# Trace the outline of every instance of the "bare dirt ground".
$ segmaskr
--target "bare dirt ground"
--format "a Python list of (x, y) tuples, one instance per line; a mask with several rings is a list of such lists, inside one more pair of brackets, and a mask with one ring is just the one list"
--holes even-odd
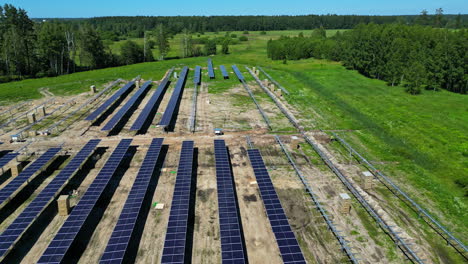
[[(142, 234), (138, 239), (135, 263), (160, 263), (175, 181), (181, 145), (183, 140), (194, 140), (198, 152), (192, 263), (220, 263), (221, 259), (216, 177), (215, 171), (213, 142), (215, 138), (225, 139), (229, 150), (249, 263), (283, 263), (278, 248), (247, 154), (246, 135), (250, 136), (255, 147), (260, 149), (283, 207), (308, 263), (349, 263), (338, 242), (327, 226), (301, 182), (273, 137), (269, 132), (264, 121), (242, 85), (233, 81), (231, 88), (215, 93), (210, 91), (216, 88), (216, 83), (206, 81), (199, 88), (197, 102), (196, 133), (190, 133), (188, 127), (189, 118), (192, 106), (193, 82), (188, 80), (181, 101), (174, 132), (163, 132), (156, 126), (166, 108), (173, 91), (176, 81), (172, 82), (161, 103), (147, 133), (135, 136), (129, 129), (146, 104), (156, 88), (157, 82), (143, 99), (118, 135), (110, 136), (100, 130), (135, 92), (135, 88), (99, 126), (90, 126), (89, 122), (79, 119), (60, 135), (52, 137), (31, 137), (32, 144), (28, 148), (28, 152), (37, 152), (36, 156), (26, 157), (31, 161), (48, 148), (65, 143), (64, 147), (72, 156), (91, 138), (102, 138), (100, 146), (108, 148), (77, 188), (78, 194), (71, 199), (72, 206), (78, 202), (100, 170), (121, 138), (133, 138), (133, 145), (139, 147), (130, 162), (130, 166), (121, 177), (114, 177), (111, 181), (116, 187), (107, 205), (95, 208), (95, 212), (102, 212), (102, 217), (93, 230), (89, 230), (89, 239), (78, 263), (97, 263), (103, 253), (135, 179), (152, 137), (164, 137), (168, 150), (157, 181), (151, 203), (143, 206), (151, 207), (145, 220)], [(281, 137), (337, 227), (346, 238), (353, 251), (362, 263), (403, 263), (407, 261), (402, 253), (354, 198), (349, 214), (340, 213), (339, 193), (351, 194), (333, 173), (309, 150), (290, 145), (292, 132)], [(418, 253), (430, 263), (447, 263), (432, 246), (426, 233), (420, 233), (423, 223), (414, 219), (408, 211), (401, 209), (399, 200), (391, 195), (383, 195), (377, 182), (374, 189), (365, 191), (360, 188), (363, 168), (332, 147), (326, 134), (315, 133), (310, 135), (332, 159), (385, 221), (397, 227), (403, 236), (415, 244)], [(36, 242), (18, 262), (25, 263), (36, 263), (65, 220), (64, 216), (52, 215)], [(248, 83), (257, 95), (257, 99), (272, 121), (273, 130), (292, 130), (292, 126), (271, 100), (260, 95), (263, 91), (254, 83)], [(12, 212), (4, 216), (0, 228), (0, 232), (6, 228), (53, 178), (59, 171), (55, 170), (42, 181), (28, 198)], [(84, 93), (76, 97), (76, 105), (56, 118), (62, 117), (85, 102), (92, 95)], [(27, 143), (0, 144), (0, 150), (17, 150)], [(105, 95), (85, 111), (90, 112), (112, 94), (114, 90)], [(226, 134), (220, 137), (213, 136), (213, 128), (223, 128)], [(156, 210), (151, 206), (155, 203), (165, 203), (164, 210)], [(0, 181), (1, 190), (13, 177)], [(57, 98), (58, 105), (71, 98)], [(36, 106), (45, 100), (41, 99), (30, 103)], [(8, 135), (3, 135), (0, 141), (8, 141)], [(307, 120), (308, 124), (312, 124), (314, 120)], [(288, 109), (293, 108), (284, 102)]]

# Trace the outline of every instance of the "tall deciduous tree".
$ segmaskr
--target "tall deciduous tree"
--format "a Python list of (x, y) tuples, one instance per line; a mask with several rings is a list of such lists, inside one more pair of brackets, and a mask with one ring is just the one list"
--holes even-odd
[(164, 24), (159, 24), (156, 28), (155, 33), (156, 41), (156, 45), (158, 48), (160, 56), (159, 58), (160, 60), (164, 60), (170, 49), (169, 43), (168, 38), (169, 40), (169, 36), (168, 33), (163, 25)]

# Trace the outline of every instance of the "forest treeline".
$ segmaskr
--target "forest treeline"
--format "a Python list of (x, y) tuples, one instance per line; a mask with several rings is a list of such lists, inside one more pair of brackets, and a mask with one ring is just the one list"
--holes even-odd
[(296, 60), (308, 58), (328, 59), (342, 62), (348, 68), (357, 70), (362, 74), (369, 77), (387, 81), (389, 85), (403, 85), (410, 94), (418, 94), (424, 89), (433, 90), (444, 89), (458, 93), (466, 94), (468, 90), (468, 30), (464, 29), (456, 30), (443, 29), (417, 25), (391, 24), (382, 25), (372, 24), (361, 24), (354, 29), (342, 33), (338, 32), (335, 36), (327, 38), (323, 28), (314, 30), (311, 36), (283, 37), (276, 40), (270, 40), (267, 45), (267, 53), (270, 58), (276, 60)]
[(176, 34), (187, 28), (190, 32), (197, 32), (202, 33), (206, 32), (229, 31), (245, 31), (298, 30), (302, 29), (309, 30), (320, 27), (328, 29), (350, 29), (359, 24), (366, 24), (370, 23), (381, 24), (397, 23), (412, 24), (433, 25), (437, 27), (458, 28), (468, 26), (468, 15), (445, 15), (443, 19), (437, 23), (431, 23), (442, 11), (440, 8), (434, 15), (430, 15), (426, 10), (421, 11), (424, 15), (423, 19), (419, 16), (369, 16), (347, 15), (311, 15), (289, 16), (195, 16), (159, 17), (101, 17), (86, 19), (82, 21), (78, 20), (71, 20), (70, 23), (81, 23), (85, 22), (90, 24), (99, 31), (107, 32), (111, 32), (116, 35), (124, 35), (134, 37), (143, 37), (145, 30), (150, 30), (161, 24), (165, 26), (170, 32)]
[[(441, 9), (431, 16), (424, 10), (420, 16), (349, 16), (327, 15), (287, 16), (244, 16), (180, 17), (104, 17), (85, 19), (30, 19), (25, 10), (7, 4), (0, 7), (0, 82), (48, 76), (55, 76), (80, 71), (166, 59), (170, 48), (170, 39), (181, 33), (181, 57), (188, 57), (217, 54), (217, 46), (221, 46), (220, 53), (229, 54), (229, 46), (248, 40), (245, 32), (257, 30), (264, 35), (269, 30), (302, 29), (320, 28), (325, 29), (349, 29), (361, 24), (416, 24), (440, 28), (465, 28), (468, 24), (468, 15), (443, 15)], [(320, 49), (326, 49), (328, 45), (337, 45), (338, 39), (326, 39)], [(228, 31), (224, 34), (218, 34), (211, 38), (202, 36), (206, 32), (217, 32)], [(124, 41), (117, 52), (111, 48), (116, 41)], [(143, 44), (128, 40), (128, 38), (143, 38)], [(230, 34), (229, 31), (244, 31), (243, 35)], [(346, 59), (345, 55), (334, 55), (333, 59)], [(158, 49), (158, 58), (153, 57), (152, 49)], [(381, 73), (377, 78), (387, 78), (386, 74)], [(292, 54), (288, 54), (288, 59), (294, 59)], [(366, 74), (369, 69), (365, 68), (362, 72)], [(456, 87), (451, 82), (447, 87)], [(358, 65), (349, 64), (358, 69)], [(198, 38), (191, 38), (195, 33)], [(301, 55), (295, 59), (305, 57)], [(367, 73), (372, 76), (373, 72)]]

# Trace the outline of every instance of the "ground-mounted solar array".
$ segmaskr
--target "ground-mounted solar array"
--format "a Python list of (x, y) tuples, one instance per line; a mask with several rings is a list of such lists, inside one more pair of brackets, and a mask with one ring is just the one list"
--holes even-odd
[(185, 259), (185, 255), (188, 223), (190, 200), (190, 196), (192, 185), (193, 164), (194, 150), (194, 141), (184, 141), (182, 145), (177, 172), (176, 181), (171, 205), (171, 209), (165, 238), (164, 247), (161, 260), (161, 263), (184, 263)]
[(220, 65), (220, 69), (222, 73), (224, 79), (229, 79), (229, 75), (227, 70), (225, 66), (224, 65)]
[(61, 171), (38, 195), (8, 227), (3, 232), (0, 236), (0, 259), (2, 259), (14, 245), (23, 234), (42, 212), (48, 204), (50, 204), (57, 195), (63, 186), (80, 167), (93, 152), (101, 140), (99, 139), (94, 139), (89, 141)]
[(248, 155), (256, 177), (258, 185), (265, 208), (274, 234), (276, 238), (280, 251), (284, 263), (306, 263), (302, 252), (298, 242), (292, 230), (272, 182), (269, 174), (259, 150), (257, 149), (248, 149)]
[(243, 238), (241, 232), (241, 220), (238, 211), (239, 209), (236, 202), (236, 198), (234, 182), (228, 152), (224, 140), (215, 140), (214, 142), (216, 174), (217, 181), (218, 205), (220, 232), (222, 263), (245, 263), (245, 259), (243, 243)]
[(124, 94), (128, 92), (129, 90), (135, 86), (135, 82), (131, 81), (117, 91), (94, 111), (84, 119), (88, 121), (93, 121), (97, 119), (99, 117), (117, 100)]
[(19, 155), (19, 153), (14, 152), (10, 152), (0, 158), (0, 168), (2, 168)]
[(100, 263), (106, 264), (115, 263), (122, 263), (124, 260), (125, 253), (129, 243), (146, 194), (151, 179), (154, 173), (155, 167), (161, 151), (163, 140), (162, 138), (157, 138), (152, 140), (145, 158), (142, 163), (141, 167), (126, 201), (111, 237), (107, 244), (105, 251), (100, 260)]
[(242, 82), (246, 80), (245, 79), (243, 75), (236, 65), (233, 65), (232, 68), (234, 72), (239, 80), (240, 81)]
[(137, 102), (142, 96), (151, 86), (152, 82), (150, 81), (146, 81), (142, 86), (130, 99), (104, 126), (101, 130), (105, 131), (109, 131), (113, 129), (117, 124)]
[(195, 69), (194, 73), (194, 77), (193, 81), (195, 85), (200, 85), (201, 83), (201, 70), (202, 72), (201, 66), (196, 66)]
[(208, 74), (210, 79), (215, 79), (215, 73), (213, 65), (212, 59), (208, 59)]
[(148, 119), (151, 113), (157, 107), (158, 101), (159, 103), (162, 99), (169, 84), (169, 83), (173, 69), (171, 69), (166, 76), (159, 85), (142, 111), (131, 127), (130, 130), (134, 131), (138, 131), (141, 130), (145, 123)]
[(118, 168), (129, 148), (132, 141), (131, 139), (122, 139), (109, 158), (93, 182), (89, 187), (77, 205), (75, 206), (65, 222), (60, 229), (41, 257), (38, 263), (60, 263), (69, 249), (95, 205), (99, 198)]
[(28, 182), (32, 176), (38, 173), (40, 169), (44, 167), (47, 164), (54, 159), (55, 155), (62, 149), (60, 148), (50, 148), (36, 160), (27, 167), (16, 177), (0, 190), (0, 205), (3, 206), (7, 201), (13, 197), (16, 192), (20, 190), (21, 186)]
[(172, 120), (173, 120), (176, 108), (182, 95), (185, 84), (189, 70), (188, 67), (184, 67), (181, 71), (178, 82), (177, 83), (166, 109), (163, 116), (160, 121), (159, 126), (161, 126), (166, 127), (170, 125)]

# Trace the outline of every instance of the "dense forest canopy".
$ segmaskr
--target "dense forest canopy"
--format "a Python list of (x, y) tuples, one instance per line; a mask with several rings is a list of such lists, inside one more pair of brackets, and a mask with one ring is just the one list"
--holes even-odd
[(345, 66), (356, 70), (369, 77), (387, 81), (391, 86), (400, 84), (404, 85), (409, 93), (414, 94), (420, 93), (422, 89), (434, 90), (443, 89), (454, 92), (466, 94), (468, 90), (468, 30), (464, 29), (456, 30), (443, 29), (417, 25), (411, 26), (400, 24), (388, 24), (384, 25), (370, 24), (361, 24), (354, 29), (335, 36), (331, 38), (327, 38), (323, 29), (314, 30), (312, 36), (282, 37), (277, 40), (269, 40), (267, 48), (268, 56), (275, 60), (296, 60), (308, 58), (329, 59), (343, 62)]
[[(180, 33), (183, 39), (180, 44), (182, 51), (181, 57), (188, 57), (217, 54), (216, 45), (222, 46), (220, 52), (224, 54), (229, 53), (229, 46), (249, 39), (245, 36), (238, 37), (228, 31), (255, 31), (315, 29), (314, 36), (303, 36), (296, 38), (283, 38), (268, 43), (268, 54), (270, 58), (286, 60), (314, 57), (343, 61), (348, 67), (355, 69), (368, 76), (385, 80), (393, 85), (404, 84), (411, 88), (411, 93), (417, 93), (421, 87), (432, 89), (443, 89), (463, 93), (467, 92), (466, 67), (467, 36), (464, 28), (468, 27), (468, 15), (444, 15), (442, 9), (438, 9), (432, 16), (424, 9), (420, 15), (408, 16), (311, 15), (291, 16), (188, 16), (166, 17), (101, 17), (81, 19), (30, 19), (25, 10), (9, 5), (0, 6), (0, 82), (29, 78), (66, 74), (78, 71), (166, 59), (170, 48), (169, 39)], [(333, 38), (326, 38), (325, 29), (354, 29)], [(192, 34), (200, 34), (220, 31), (227, 31), (226, 35), (218, 35), (213, 38), (206, 37), (192, 38)], [(117, 55), (109, 46), (119, 40), (126, 40), (121, 46)], [(144, 38), (143, 46), (137, 43), (127, 38)], [(158, 49), (160, 57), (154, 58), (151, 49)]]

